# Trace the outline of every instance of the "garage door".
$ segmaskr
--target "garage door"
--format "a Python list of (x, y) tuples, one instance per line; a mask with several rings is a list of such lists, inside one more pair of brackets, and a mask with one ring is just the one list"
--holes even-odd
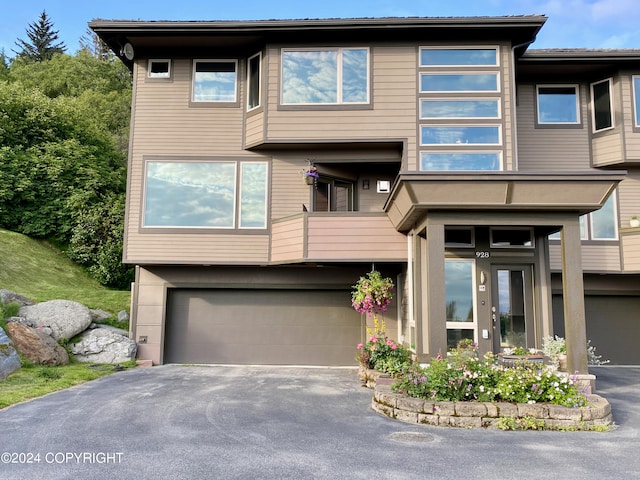
[(169, 289), (165, 335), (164, 363), (210, 363), (284, 365), (355, 365), (355, 347), (360, 340), (361, 316), (350, 306), (350, 291), (298, 290)]

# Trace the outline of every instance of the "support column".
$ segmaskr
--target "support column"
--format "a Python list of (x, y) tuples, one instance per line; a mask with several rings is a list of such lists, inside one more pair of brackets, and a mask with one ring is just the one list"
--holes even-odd
[(571, 373), (588, 374), (587, 361), (587, 347), (583, 276), (581, 250), (581, 241), (579, 219), (577, 217), (570, 222), (564, 223), (561, 237), (563, 298), (564, 310), (564, 319), (567, 354), (567, 371)]
[[(444, 224), (427, 224), (426, 229), (426, 266), (423, 280), (423, 296), (426, 296), (426, 308), (423, 308), (423, 336), (424, 346), (428, 346), (428, 352), (432, 357), (439, 353), (446, 354), (447, 348), (446, 316), (445, 281), (445, 247)], [(426, 328), (424, 328), (426, 320)]]

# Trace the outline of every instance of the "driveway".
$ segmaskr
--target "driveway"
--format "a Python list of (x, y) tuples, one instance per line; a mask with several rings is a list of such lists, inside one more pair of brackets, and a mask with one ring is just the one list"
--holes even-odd
[(515, 478), (519, 480), (548, 478), (579, 479), (640, 479), (640, 367), (596, 367), (599, 392), (610, 400), (618, 427), (610, 432), (512, 432), (454, 429), (403, 424), (378, 415), (369, 408), (371, 392), (360, 387), (353, 369), (320, 369), (171, 365), (123, 372), (0, 411), (0, 479), (220, 479), (480, 479)]

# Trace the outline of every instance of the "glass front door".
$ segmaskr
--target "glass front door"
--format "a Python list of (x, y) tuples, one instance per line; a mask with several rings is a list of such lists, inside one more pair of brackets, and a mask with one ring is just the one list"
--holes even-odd
[(535, 334), (534, 327), (532, 265), (493, 265), (492, 270), (492, 315), (494, 346), (494, 351), (498, 353), (504, 349), (518, 347), (531, 348), (535, 346)]

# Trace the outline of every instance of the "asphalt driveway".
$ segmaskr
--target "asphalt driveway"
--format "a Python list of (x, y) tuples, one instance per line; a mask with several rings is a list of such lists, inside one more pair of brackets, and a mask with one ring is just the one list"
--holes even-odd
[(371, 392), (359, 386), (354, 370), (251, 367), (187, 366), (173, 365), (126, 371), (0, 411), (0, 479), (237, 479), (482, 479), (515, 478), (519, 480), (548, 478), (579, 479), (640, 479), (640, 367), (597, 367), (592, 370), (598, 377), (599, 392), (611, 402), (617, 428), (610, 432), (512, 432), (454, 429), (403, 424), (383, 417), (370, 410)]

